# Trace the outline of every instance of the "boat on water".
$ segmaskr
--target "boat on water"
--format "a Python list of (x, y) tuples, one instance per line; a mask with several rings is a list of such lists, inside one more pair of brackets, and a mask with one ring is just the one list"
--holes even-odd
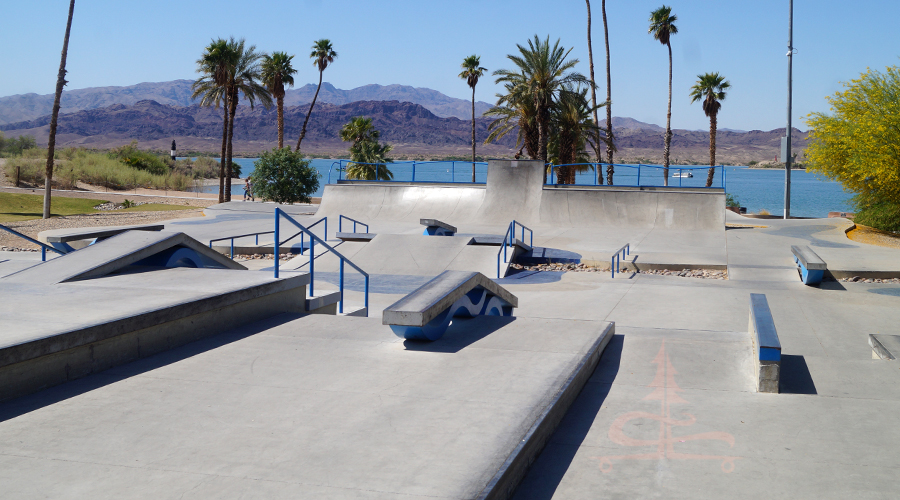
[(692, 172), (673, 172), (671, 176), (671, 177), (676, 178), (692, 178), (693, 176)]

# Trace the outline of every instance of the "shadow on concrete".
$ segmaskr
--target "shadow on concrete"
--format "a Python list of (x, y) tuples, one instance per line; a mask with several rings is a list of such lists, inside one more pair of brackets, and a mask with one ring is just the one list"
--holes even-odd
[(900, 288), (874, 288), (866, 290), (869, 291), (867, 292), (881, 295), (894, 296), (900, 297)]
[(619, 371), (624, 341), (624, 335), (614, 335), (606, 347), (598, 365), (593, 374), (551, 437), (546, 447), (541, 453), (520, 484), (512, 498), (516, 500), (543, 500), (552, 498), (569, 468), (577, 452), (591, 429)]
[(817, 391), (806, 362), (804, 356), (800, 355), (782, 355), (781, 360), (780, 389), (780, 393), (816, 395)]
[(441, 353), (455, 353), (486, 337), (492, 333), (515, 321), (516, 317), (484, 316), (478, 316), (473, 318), (454, 318), (443, 337), (434, 342), (414, 340), (404, 340), (405, 350)]
[(138, 359), (121, 366), (116, 367), (46, 389), (39, 392), (0, 403), (0, 423), (31, 412), (106, 386), (203, 353), (243, 339), (304, 316), (300, 314), (285, 313), (173, 349), (144, 358)]
[(840, 282), (835, 280), (836, 281), (822, 281), (819, 286), (819, 288), (825, 290), (845, 291), (847, 290)]
[(514, 269), (504, 278), (492, 280), (499, 284), (546, 284), (560, 281), (564, 271), (547, 271), (525, 270), (518, 270)]

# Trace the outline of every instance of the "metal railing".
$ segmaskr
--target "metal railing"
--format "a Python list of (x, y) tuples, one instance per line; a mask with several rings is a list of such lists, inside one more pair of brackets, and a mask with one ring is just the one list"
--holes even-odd
[(498, 252), (497, 259), (497, 279), (502, 278), (501, 273), (501, 264), (500, 259), (502, 254), (504, 263), (509, 263), (509, 257), (507, 251), (507, 247), (515, 247), (515, 235), (517, 226), (521, 228), (521, 239), (524, 244), (525, 233), (526, 229), (529, 232), (530, 238), (529, 246), (533, 246), (533, 230), (523, 225), (515, 220), (513, 220), (509, 225), (506, 233), (501, 244), (501, 248)]
[(46, 261), (46, 252), (48, 249), (60, 255), (64, 255), (67, 253), (29, 237), (10, 228), (0, 224), (0, 229), (4, 230), (12, 234), (29, 242), (39, 246), (41, 249), (41, 258), (42, 262)]
[(356, 233), (357, 224), (365, 227), (367, 233), (369, 233), (369, 226), (366, 224), (351, 218), (347, 217), (343, 215), (339, 215), (339, 228), (338, 232), (342, 232), (342, 221), (345, 219), (353, 223), (353, 233)]
[[(635, 177), (634, 183), (619, 183), (618, 186), (649, 187), (659, 187), (659, 183), (641, 184), (642, 169), (649, 169), (653, 172), (664, 173), (664, 166), (643, 164), (632, 165), (624, 164), (610, 164), (602, 163), (583, 163), (556, 165), (546, 164), (549, 171), (547, 186), (556, 184), (555, 180), (558, 176), (558, 168), (563, 167), (573, 167), (593, 170), (595, 174), (599, 174), (598, 170), (602, 172), (601, 168), (611, 166), (615, 168), (627, 169), (624, 175), (622, 170), (617, 174), (621, 177)], [(677, 178), (679, 187), (686, 187), (706, 189), (705, 182), (696, 185), (684, 186), (683, 178), (692, 178), (695, 170), (706, 173), (711, 167), (707, 166), (669, 166), (670, 174), (678, 173), (670, 179), (669, 185), (673, 188), (671, 180)], [(726, 185), (726, 169), (720, 165), (711, 168), (721, 172), (721, 184), (712, 186), (711, 188), (724, 189)], [(578, 183), (577, 175), (575, 185), (602, 185), (602, 175), (593, 175), (590, 183)], [(650, 177), (658, 180), (657, 176)], [(681, 176), (684, 174), (691, 174), (688, 176)], [(648, 175), (645, 173), (645, 180)], [(705, 176), (700, 177), (705, 180)], [(662, 184), (666, 184), (664, 179)]]
[(611, 260), (611, 268), (612, 278), (614, 278), (616, 273), (619, 272), (619, 267), (621, 258), (627, 256), (625, 255), (630, 255), (630, 245), (631, 244), (627, 243), (619, 249), (612, 255)]
[[(259, 246), (259, 235), (275, 234), (275, 231), (263, 231), (261, 232), (257, 232), (212, 239), (209, 243), (209, 248), (212, 249), (214, 242), (230, 240), (230, 257), (234, 260), (234, 240), (236, 239), (255, 236), (255, 245)], [(300, 253), (302, 256), (305, 246), (303, 231), (299, 231), (292, 236), (283, 241), (280, 242), (280, 246), (290, 241), (294, 238), (299, 235), (301, 236), (301, 244)], [(327, 239), (327, 217), (325, 217), (308, 226), (309, 229), (324, 221), (324, 230), (325, 239)]]
[[(332, 184), (332, 172), (337, 170), (337, 180), (346, 180), (346, 168), (348, 164), (369, 165), (375, 166), (376, 174), (376, 179), (372, 180), (360, 179), (354, 179), (357, 180), (375, 182), (426, 182), (443, 183), (448, 181), (438, 180), (417, 180), (417, 169), (425, 166), (434, 165), (443, 165), (450, 164), (450, 168), (445, 172), (450, 174), (450, 183), (471, 183), (470, 180), (455, 181), (455, 174), (456, 164), (472, 166), (473, 162), (467, 161), (399, 161), (388, 163), (373, 163), (357, 162), (342, 159), (333, 162), (328, 171), (328, 184)], [(393, 175), (393, 180), (389, 181), (380, 179), (380, 168), (388, 168), (388, 164)], [(397, 178), (401, 177), (407, 177), (407, 173), (402, 171), (408, 167), (409, 169), (409, 180)], [(478, 166), (487, 167), (487, 162), (474, 162)], [(435, 173), (425, 171), (426, 174)], [(472, 178), (463, 176), (467, 179)]]
[(339, 257), (340, 261), (339, 284), (340, 301), (339, 304), (339, 313), (343, 313), (344, 309), (344, 273), (345, 263), (349, 265), (363, 276), (365, 280), (364, 295), (364, 306), (368, 316), (369, 298), (369, 286), (370, 282), (369, 275), (339, 252), (279, 208), (275, 208), (275, 243), (274, 254), (275, 258), (274, 275), (275, 279), (279, 277), (279, 235), (280, 219), (283, 218), (298, 228), (302, 232), (308, 235), (310, 239), (309, 266), (309, 273), (310, 277), (309, 288), (309, 296), (314, 296), (314, 289), (315, 271), (314, 266), (316, 257), (314, 247), (317, 242), (322, 245), (329, 251)]

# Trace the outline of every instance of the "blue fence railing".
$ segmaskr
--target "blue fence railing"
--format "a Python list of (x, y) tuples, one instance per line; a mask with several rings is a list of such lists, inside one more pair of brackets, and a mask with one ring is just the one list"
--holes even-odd
[(514, 219), (509, 225), (507, 231), (504, 236), (501, 244), (501, 248), (498, 252), (497, 257), (497, 279), (502, 278), (501, 271), (501, 255), (503, 259), (503, 263), (509, 263), (509, 259), (513, 257), (507, 253), (507, 249), (510, 247), (515, 247), (516, 233), (517, 227), (521, 229), (521, 236), (520, 240), (524, 243), (525, 239), (525, 231), (529, 231), (529, 246), (533, 246), (533, 231), (529, 228), (523, 225)]
[(344, 282), (344, 276), (345, 264), (349, 265), (363, 276), (365, 281), (364, 292), (364, 306), (368, 316), (370, 279), (368, 274), (315, 234), (306, 227), (302, 225), (279, 208), (275, 208), (275, 245), (274, 252), (275, 258), (274, 277), (279, 278), (279, 246), (280, 222), (282, 218), (296, 227), (309, 236), (310, 241), (309, 262), (309, 272), (310, 276), (309, 291), (310, 296), (314, 296), (315, 266), (315, 243), (323, 245), (327, 252), (331, 252), (340, 259), (339, 276), (339, 291), (340, 295), (339, 308), (339, 313), (344, 313), (344, 295), (345, 291)]
[[(473, 162), (469, 161), (399, 161), (387, 163), (364, 163), (341, 159), (333, 162), (329, 169), (327, 180), (328, 184), (341, 180), (346, 180), (346, 171), (348, 164), (368, 165), (374, 167), (377, 179), (385, 175), (380, 169), (388, 169), (391, 173), (393, 182), (429, 182), (452, 183), (471, 183)], [(474, 162), (476, 183), (486, 183), (487, 162)], [(391, 182), (391, 181), (378, 180), (377, 182)]]
[[(274, 235), (276, 231), (264, 231), (260, 232), (256, 232), (211, 239), (208, 246), (211, 250), (214, 242), (230, 240), (230, 256), (233, 260), (235, 254), (234, 243), (236, 239), (254, 237), (254, 244), (259, 246), (259, 236), (270, 234)], [(300, 254), (302, 255), (306, 246), (304, 241), (305, 235), (304, 231), (299, 231), (283, 241), (278, 242), (278, 246), (284, 245), (299, 235), (301, 238), (301, 243)], [(324, 223), (324, 230), (323, 234), (325, 239), (327, 239), (327, 229), (328, 225), (327, 221), (327, 217), (323, 217), (306, 228), (311, 229), (320, 223)]]
[(1, 229), (14, 235), (29, 242), (39, 246), (41, 249), (41, 260), (46, 262), (46, 251), (49, 250), (54, 252), (60, 255), (65, 255), (66, 252), (58, 249), (34, 239), (3, 225), (0, 225), (0, 229)]

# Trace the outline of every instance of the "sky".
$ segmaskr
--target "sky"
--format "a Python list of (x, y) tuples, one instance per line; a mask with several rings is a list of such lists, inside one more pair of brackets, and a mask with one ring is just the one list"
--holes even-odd
[[(258, 0), (250, 3), (230, 0), (76, 1), (67, 65), (68, 90), (196, 78), (196, 60), (213, 37), (242, 37), (264, 52), (284, 51), (295, 55), (296, 84), (317, 83), (319, 75), (308, 56), (314, 40), (329, 38), (339, 56), (323, 77), (338, 88), (349, 89), (368, 84), (400, 84), (434, 89), (453, 97), (471, 99), (471, 89), (458, 76), (463, 58), (476, 53), (489, 71), (513, 68), (506, 56), (537, 34), (572, 49), (568, 57), (580, 60), (576, 70), (589, 74), (585, 1), (572, 0), (389, 0)], [(707, 130), (709, 125), (699, 103), (690, 104), (689, 91), (700, 73), (721, 72), (732, 85), (718, 117), (719, 128), (772, 130), (786, 124), (788, 0), (721, 1), (675, 0), (670, 3), (680, 32), (673, 37), (673, 128)], [(899, 0), (795, 0), (794, 9), (793, 125), (805, 130), (804, 117), (811, 112), (829, 111), (825, 98), (865, 71), (900, 64), (900, 46), (896, 41), (896, 19), (900, 17)], [(607, 4), (611, 58), (613, 114), (664, 126), (667, 100), (668, 57), (666, 48), (647, 33), (649, 13), (662, 4), (659, 0), (610, 0)], [(0, 66), (0, 96), (29, 93), (53, 94), (69, 3), (64, 0), (30, 0), (26, 2), (6, 1), (0, 9)], [(592, 1), (592, 35), (598, 99), (605, 97), (605, 51), (600, 0)], [(489, 73), (476, 86), (476, 100), (493, 103), (500, 88)]]

